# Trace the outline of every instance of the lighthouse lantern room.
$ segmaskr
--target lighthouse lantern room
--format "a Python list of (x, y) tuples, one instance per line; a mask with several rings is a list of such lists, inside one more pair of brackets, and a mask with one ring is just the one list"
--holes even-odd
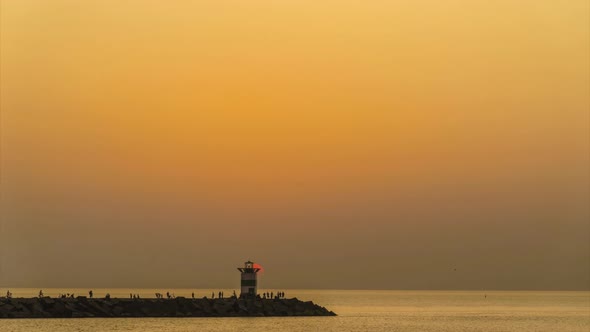
[(244, 262), (244, 268), (237, 268), (241, 273), (241, 292), (240, 297), (255, 297), (257, 294), (257, 274), (260, 270), (260, 268), (254, 268), (254, 262), (250, 261)]

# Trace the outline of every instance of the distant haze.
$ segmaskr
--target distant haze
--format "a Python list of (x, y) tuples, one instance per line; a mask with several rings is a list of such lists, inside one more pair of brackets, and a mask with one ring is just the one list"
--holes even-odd
[(552, 1), (534, 0), (267, 1), (1, 0), (0, 11), (0, 287), (237, 287), (240, 267), (248, 258), (264, 266), (263, 288), (420, 289), (590, 289), (590, 3), (585, 0)]

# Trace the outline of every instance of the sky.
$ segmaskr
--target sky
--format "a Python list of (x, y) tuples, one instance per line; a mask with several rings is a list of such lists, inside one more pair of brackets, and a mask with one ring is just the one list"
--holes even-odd
[(346, 1), (272, 0), (232, 1), (1, 0), (0, 5), (0, 287), (237, 287), (242, 263), (251, 259), (265, 268), (260, 287), (336, 289), (483, 289), (590, 290), (590, 1), (506, 0), (489, 1), (451, 0)]

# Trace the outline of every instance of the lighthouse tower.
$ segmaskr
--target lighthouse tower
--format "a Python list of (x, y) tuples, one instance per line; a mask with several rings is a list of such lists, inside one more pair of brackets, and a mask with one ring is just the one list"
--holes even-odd
[(241, 292), (240, 297), (255, 297), (257, 294), (257, 272), (260, 271), (260, 268), (254, 268), (254, 262), (248, 261), (244, 263), (244, 268), (237, 268), (241, 273)]

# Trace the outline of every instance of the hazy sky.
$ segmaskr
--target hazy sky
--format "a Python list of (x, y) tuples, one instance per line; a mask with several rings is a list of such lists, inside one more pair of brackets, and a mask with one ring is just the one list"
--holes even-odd
[(249, 258), (266, 267), (261, 287), (290, 288), (463, 289), (590, 289), (590, 1), (475, 0), (336, 1), (268, 0), (238, 1), (0, 0), (0, 169), (0, 287), (236, 287), (239, 283), (238, 267)]

